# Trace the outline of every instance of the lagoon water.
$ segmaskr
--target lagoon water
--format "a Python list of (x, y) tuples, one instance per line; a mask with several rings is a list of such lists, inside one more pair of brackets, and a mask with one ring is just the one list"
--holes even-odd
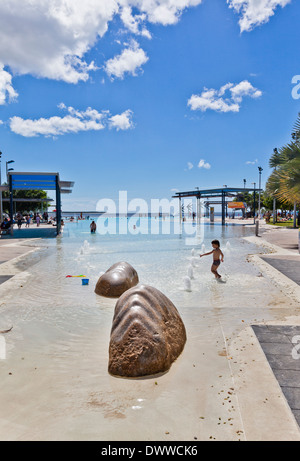
[[(96, 281), (100, 272), (104, 272), (114, 263), (120, 261), (127, 261), (137, 270), (141, 283), (153, 285), (165, 293), (173, 302), (191, 306), (206, 306), (217, 302), (217, 293), (222, 289), (222, 307), (233, 305), (232, 290), (239, 290), (238, 303), (242, 302), (244, 296), (246, 305), (255, 292), (255, 284), (253, 278), (253, 270), (246, 261), (246, 255), (250, 252), (257, 252), (257, 247), (246, 242), (243, 238), (254, 233), (253, 225), (246, 227), (238, 224), (222, 227), (219, 222), (213, 224), (203, 221), (200, 226), (190, 222), (184, 224), (183, 228), (175, 227), (173, 222), (169, 223), (163, 220), (143, 218), (137, 221), (110, 218), (110, 224), (103, 218), (98, 218), (97, 227), (103, 233), (108, 228), (112, 231), (120, 229), (127, 232), (123, 234), (101, 233), (91, 234), (89, 230), (90, 221), (85, 220), (66, 224), (62, 237), (57, 245), (60, 250), (60, 262), (63, 266), (65, 273), (71, 271), (75, 274), (83, 274), (89, 276), (91, 285)], [(220, 267), (220, 272), (226, 280), (226, 286), (218, 287), (210, 271), (212, 255), (200, 259), (198, 255), (212, 250), (211, 243), (212, 239), (219, 239), (226, 261)], [(183, 292), (185, 285), (184, 279), (191, 273), (191, 266), (193, 274), (190, 293), (187, 297)], [(153, 230), (161, 232), (154, 235)], [(170, 223), (170, 233), (163, 233), (168, 231)]]
[[(51, 329), (65, 333), (71, 331), (80, 335), (84, 331), (91, 333), (95, 326), (105, 328), (106, 342), (105, 347), (106, 351), (109, 332), (116, 300), (100, 297), (94, 293), (94, 288), (99, 276), (117, 261), (127, 261), (137, 270), (140, 283), (152, 285), (164, 293), (174, 303), (184, 320), (190, 322), (198, 322), (200, 310), (207, 310), (213, 314), (217, 308), (231, 310), (258, 307), (269, 303), (271, 292), (262, 288), (264, 280), (259, 276), (260, 271), (247, 261), (247, 254), (260, 252), (258, 247), (245, 241), (243, 237), (254, 234), (253, 226), (229, 225), (223, 227), (219, 224), (202, 223), (200, 230), (192, 223), (188, 223), (181, 234), (156, 234), (146, 233), (150, 228), (150, 218), (141, 218), (134, 231), (132, 222), (128, 224), (129, 231), (123, 235), (91, 233), (89, 227), (91, 221), (66, 222), (62, 236), (55, 239), (34, 240), (30, 243), (33, 248), (37, 246), (41, 249), (31, 254), (24, 262), (18, 263), (23, 271), (8, 282), (2, 288), (5, 301), (2, 305), (8, 313), (7, 324), (14, 324), (22, 320), (28, 325), (40, 322)], [(199, 254), (211, 251), (211, 239), (219, 239), (224, 256), (224, 263), (220, 265), (219, 272), (226, 283), (218, 283), (210, 271), (212, 255), (200, 258)], [(83, 286), (79, 277), (65, 277), (83, 275), (89, 279), (89, 285)], [(132, 233), (138, 231), (138, 226), (142, 227), (144, 233)], [(98, 218), (98, 229), (102, 224)], [(115, 218), (110, 218), (110, 225)]]

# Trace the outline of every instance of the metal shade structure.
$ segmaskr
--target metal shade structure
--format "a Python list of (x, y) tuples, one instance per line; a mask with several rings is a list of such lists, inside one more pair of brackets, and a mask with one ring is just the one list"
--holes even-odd
[(57, 236), (60, 232), (61, 226), (61, 193), (72, 193), (71, 188), (74, 184), (74, 182), (68, 181), (60, 181), (59, 177), (59, 173), (21, 172), (8, 172), (8, 186), (10, 197), (10, 219), (13, 220), (13, 194), (14, 190), (51, 190), (56, 191), (56, 210)]
[(226, 202), (225, 198), (228, 197), (232, 198), (233, 197), (240, 193), (249, 192), (254, 192), (254, 216), (255, 214), (255, 193), (263, 191), (261, 189), (253, 188), (249, 188), (239, 187), (241, 188), (223, 186), (222, 188), (210, 189), (199, 190), (198, 188), (192, 191), (176, 192), (173, 198), (179, 198), (180, 220), (182, 220), (182, 216), (181, 199), (188, 197), (197, 197), (197, 212), (198, 220), (200, 217), (200, 198), (214, 198), (219, 197), (221, 198), (220, 202), (214, 202), (221, 204), (222, 214), (222, 225), (225, 225), (225, 219), (226, 211), (225, 213), (226, 206)]

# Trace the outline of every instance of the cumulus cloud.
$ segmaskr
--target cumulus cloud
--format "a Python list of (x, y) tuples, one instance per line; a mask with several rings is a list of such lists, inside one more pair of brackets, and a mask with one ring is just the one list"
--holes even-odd
[(87, 63), (84, 58), (85, 53), (94, 45), (98, 37), (102, 37), (107, 30), (109, 22), (118, 11), (118, 6), (116, 2), (111, 0), (103, 2), (96, 0), (87, 0), (83, 1), (75, 0), (23, 0), (20, 8), (20, 0), (0, 1), (0, 60), (16, 74), (31, 74), (35, 76), (65, 81), (69, 83), (76, 83), (81, 80), (87, 80), (90, 71), (95, 69), (94, 62)]
[[(13, 74), (29, 74), (39, 77), (54, 79), (76, 84), (80, 81), (85, 81), (89, 78), (90, 72), (97, 69), (97, 65), (93, 62), (86, 62), (85, 55), (105, 34), (114, 18), (119, 16), (125, 29), (132, 34), (152, 38), (146, 24), (153, 23), (167, 25), (176, 23), (185, 9), (200, 4), (202, 0), (73, 0), (5, 0), (0, 2), (0, 62), (9, 67)], [(145, 53), (139, 49), (133, 53), (127, 52), (137, 59), (136, 67), (145, 61)], [(133, 63), (128, 72), (134, 72), (135, 67)]]
[(0, 105), (4, 105), (7, 101), (12, 102), (16, 100), (18, 96), (18, 94), (15, 90), (12, 85), (12, 77), (10, 73), (5, 70), (4, 71), (4, 66), (0, 64)]
[(188, 171), (189, 170), (191, 170), (192, 169), (194, 165), (190, 162), (187, 162)]
[(133, 41), (129, 47), (124, 49), (122, 53), (109, 60), (105, 63), (104, 69), (108, 76), (112, 79), (115, 77), (122, 79), (126, 73), (136, 76), (138, 70), (142, 68), (140, 67), (148, 61), (148, 58), (145, 52), (141, 49), (136, 41)]
[(144, 24), (147, 18), (146, 14), (139, 14), (133, 15), (132, 8), (129, 6), (125, 6), (121, 9), (121, 13), (120, 16), (123, 23), (130, 32), (136, 35), (140, 35), (150, 39), (152, 38), (151, 34)]
[[(262, 95), (261, 91), (253, 87), (251, 83), (246, 80), (235, 85), (231, 83), (224, 84), (219, 90), (205, 88), (200, 95), (194, 94), (191, 96), (187, 103), (192, 111), (199, 110), (204, 112), (210, 109), (217, 112), (239, 112), (242, 101), (244, 97), (258, 98)], [(226, 95), (230, 95), (227, 98)]]
[(53, 116), (49, 118), (30, 119), (26, 119), (16, 116), (10, 118), (9, 124), (11, 131), (25, 137), (35, 137), (41, 135), (47, 137), (54, 137), (65, 134), (72, 133), (77, 133), (81, 131), (96, 131), (103, 130), (107, 126), (112, 129), (121, 130), (126, 130), (132, 127), (132, 113), (129, 109), (122, 114), (111, 116), (110, 112), (106, 110), (100, 112), (89, 107), (84, 111), (79, 111), (72, 107), (66, 107), (64, 103), (60, 103), (59, 109), (67, 111), (66, 115), (62, 117), (58, 116)]
[(246, 31), (250, 31), (255, 27), (262, 24), (268, 22), (269, 18), (275, 14), (275, 10), (279, 7), (285, 7), (292, 0), (227, 0), (229, 7), (234, 9), (240, 16), (239, 23), (241, 32)]
[(255, 161), (246, 161), (245, 163), (248, 165), (256, 165), (254, 164), (258, 163), (258, 159), (253, 160)]
[(169, 25), (177, 23), (183, 11), (187, 8), (196, 6), (203, 2), (201, 0), (119, 0), (119, 4), (125, 4), (137, 9), (141, 12), (145, 14), (148, 22), (156, 24)]
[(211, 165), (203, 159), (201, 159), (198, 164), (198, 168), (210, 169), (211, 167)]
[(133, 114), (131, 110), (127, 110), (122, 113), (123, 114), (118, 114), (110, 117), (108, 123), (109, 121), (109, 128), (115, 128), (117, 131), (122, 130), (127, 130), (133, 128), (132, 115)]
[[(37, 77), (53, 79), (73, 84), (88, 80), (92, 72), (100, 68), (103, 63), (88, 61), (87, 54), (106, 33), (114, 19), (120, 19), (123, 28), (133, 36), (151, 38), (150, 25), (157, 24), (166, 26), (176, 24), (185, 10), (200, 5), (203, 0), (21, 0), (1, 0), (0, 5), (0, 104), (15, 99), (17, 95), (11, 83), (11, 76), (29, 74)], [(249, 30), (267, 21), (275, 12), (277, 8), (286, 6), (291, 0), (226, 0), (228, 5), (238, 14), (241, 31)], [(103, 68), (111, 78), (124, 78), (125, 74), (134, 75), (149, 58), (140, 46), (136, 45), (127, 48), (118, 56), (107, 61)], [(216, 110), (238, 111), (237, 105), (233, 104), (226, 105), (221, 101), (215, 101)]]

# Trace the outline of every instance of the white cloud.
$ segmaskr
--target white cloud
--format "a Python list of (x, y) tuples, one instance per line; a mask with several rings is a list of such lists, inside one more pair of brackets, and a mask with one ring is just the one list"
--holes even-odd
[(16, 100), (18, 96), (18, 94), (15, 90), (12, 85), (12, 78), (11, 74), (4, 70), (4, 65), (0, 66), (0, 105), (4, 105), (7, 101), (12, 102)]
[[(244, 97), (250, 97), (256, 99), (262, 95), (261, 91), (253, 87), (251, 83), (246, 80), (235, 85), (231, 83), (224, 84), (219, 90), (205, 88), (200, 95), (193, 94), (190, 98), (187, 103), (191, 110), (199, 110), (203, 112), (209, 109), (218, 112), (239, 112), (242, 101)], [(223, 96), (227, 94), (231, 93), (227, 98)]]
[(210, 169), (211, 167), (211, 165), (203, 159), (201, 159), (198, 164), (198, 168)]
[(98, 38), (103, 36), (107, 30), (109, 21), (111, 21), (118, 10), (117, 2), (113, 0), (103, 2), (98, 0), (87, 0), (83, 1), (75, 0), (21, 0), (0, 1), (0, 60), (16, 74), (31, 74), (36, 76), (65, 81), (69, 83), (76, 83), (81, 80), (87, 80), (90, 71), (95, 69), (94, 63), (87, 63), (84, 59), (84, 55), (95, 43)]
[[(91, 72), (97, 70), (102, 63), (87, 62), (86, 55), (105, 34), (114, 20), (120, 18), (125, 29), (134, 36), (151, 38), (150, 24), (171, 25), (176, 24), (185, 10), (201, 4), (203, 0), (21, 0), (0, 0), (0, 69), (9, 68), (9, 75), (19, 75), (30, 74), (37, 77), (53, 79), (75, 84), (89, 79)], [(254, 27), (267, 21), (275, 12), (276, 8), (285, 6), (292, 0), (226, 0), (228, 4), (238, 15), (241, 30), (250, 30)], [(107, 61), (105, 69), (111, 77), (123, 78), (126, 73), (134, 75), (148, 59), (144, 51), (138, 46), (134, 48), (128, 48), (119, 56)], [(17, 96), (10, 82), (5, 87), (1, 82), (0, 93), (1, 103)], [(215, 103), (218, 110), (237, 111), (237, 105), (227, 105), (220, 101)]]
[(53, 116), (49, 118), (30, 119), (26, 119), (16, 116), (10, 118), (9, 124), (11, 131), (25, 137), (35, 137), (41, 135), (48, 137), (53, 137), (69, 133), (77, 133), (81, 131), (96, 131), (103, 130), (106, 126), (120, 130), (126, 130), (132, 127), (132, 112), (129, 110), (120, 115), (110, 116), (109, 111), (98, 112), (98, 111), (89, 107), (84, 111), (79, 111), (71, 107), (66, 107), (64, 103), (60, 103), (58, 107), (62, 110), (66, 110), (69, 113), (63, 117), (57, 116)]
[(256, 165), (254, 164), (258, 163), (258, 159), (253, 160), (255, 161), (246, 161), (245, 163), (248, 165)]
[(226, 0), (230, 8), (232, 8), (241, 16), (239, 22), (241, 32), (246, 31), (250, 31), (255, 27), (262, 24), (268, 22), (269, 18), (274, 15), (275, 11), (279, 6), (283, 8), (292, 1), (290, 0)]
[[(119, 15), (126, 30), (135, 35), (151, 38), (151, 34), (147, 28), (148, 23), (168, 25), (177, 23), (184, 9), (200, 4), (202, 0), (30, 0), (1, 0), (0, 5), (0, 62), (9, 67), (14, 75), (30, 74), (39, 77), (54, 79), (76, 84), (80, 81), (86, 81), (89, 77), (90, 72), (97, 69), (95, 62), (86, 62), (85, 57), (86, 53), (104, 36), (113, 20)], [(137, 58), (137, 63), (125, 71), (134, 73), (136, 67), (145, 62), (145, 53), (140, 49), (135, 51), (133, 58)]]
[(254, 88), (250, 82), (246, 80), (245, 80), (230, 88), (230, 93), (231, 91), (233, 101), (238, 102), (238, 103), (242, 102), (243, 97), (248, 96), (252, 98), (258, 98), (262, 95), (261, 91)]
[(148, 58), (145, 52), (141, 49), (136, 41), (133, 41), (130, 46), (122, 51), (122, 53), (109, 60), (105, 63), (104, 69), (108, 76), (112, 79), (115, 77), (123, 79), (125, 74), (128, 73), (134, 76), (138, 75), (137, 74), (137, 70), (141, 68), (141, 66), (147, 62)]
[(180, 18), (183, 11), (187, 8), (196, 6), (203, 2), (201, 0), (119, 0), (119, 4), (125, 4), (137, 9), (146, 15), (147, 19), (150, 23), (156, 23), (164, 25), (169, 25), (176, 24)]
[(151, 34), (148, 30), (144, 25), (144, 23), (146, 20), (146, 14), (139, 14), (133, 15), (131, 6), (125, 6), (121, 9), (121, 13), (120, 16), (123, 23), (129, 31), (136, 35), (140, 35), (146, 37), (150, 40), (152, 38)]
[(117, 131), (122, 130), (127, 130), (133, 128), (132, 117), (132, 112), (131, 110), (127, 110), (122, 113), (123, 114), (118, 114), (110, 117), (109, 120), (109, 127), (111, 128), (115, 128)]
[(194, 165), (190, 162), (187, 162), (188, 171), (189, 170), (191, 170), (192, 169)]

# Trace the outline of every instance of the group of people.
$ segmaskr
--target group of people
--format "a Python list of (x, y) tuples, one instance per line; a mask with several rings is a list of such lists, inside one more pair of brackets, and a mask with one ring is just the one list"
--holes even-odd
[[(37, 225), (38, 228), (43, 218), (45, 220), (44, 221), (48, 222), (48, 212), (44, 212), (42, 217), (40, 213), (29, 213), (23, 216), (21, 212), (17, 212), (17, 213), (14, 220), (13, 221), (13, 225), (16, 221), (18, 229), (21, 229), (22, 224), (25, 223), (25, 227), (29, 229), (31, 222), (35, 222)], [(7, 218), (6, 217), (0, 225), (0, 229), (3, 231), (8, 230), (11, 226), (12, 223), (10, 219)]]
[[(28, 228), (30, 227), (31, 221), (36, 222), (38, 228), (43, 217), (38, 213), (30, 213), (24, 216), (23, 217), (22, 213), (18, 212), (16, 215), (16, 218), (18, 229), (20, 229), (24, 221), (25, 223), (25, 227)], [(46, 211), (43, 215), (44, 220), (45, 219), (48, 219), (48, 214)]]
[[(277, 221), (280, 222), (288, 221), (292, 219), (293, 218), (293, 214), (290, 212), (284, 211), (282, 212), (277, 212)], [(270, 218), (274, 215), (269, 212), (271, 211), (267, 211), (264, 215), (264, 217), (266, 221), (266, 223), (268, 223), (270, 222)]]

